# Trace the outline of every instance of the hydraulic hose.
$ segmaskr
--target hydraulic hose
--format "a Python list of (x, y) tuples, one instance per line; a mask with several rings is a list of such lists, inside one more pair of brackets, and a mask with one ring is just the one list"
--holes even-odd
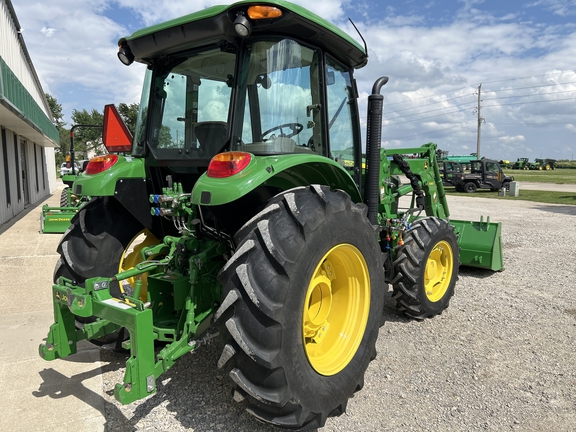
[(366, 170), (365, 201), (368, 207), (368, 217), (371, 224), (376, 225), (377, 221), (379, 198), (380, 156), (381, 144), (383, 102), (384, 98), (380, 93), (381, 88), (388, 82), (389, 77), (380, 77), (373, 85), (372, 93), (368, 98), (366, 160), (367, 166)]

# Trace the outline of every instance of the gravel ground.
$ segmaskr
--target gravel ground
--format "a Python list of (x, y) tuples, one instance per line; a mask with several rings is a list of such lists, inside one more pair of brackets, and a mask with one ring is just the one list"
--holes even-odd
[[(455, 295), (448, 309), (440, 316), (421, 322), (408, 320), (395, 311), (394, 302), (388, 292), (384, 314), (386, 320), (377, 342), (378, 356), (371, 364), (366, 374), (364, 388), (351, 399), (345, 415), (329, 419), (322, 431), (504, 431), (576, 431), (576, 248), (576, 206), (547, 205), (522, 201), (510, 202), (471, 197), (449, 196), (449, 203), (453, 219), (478, 220), (482, 213), (503, 224), (502, 236), (505, 270), (500, 272), (461, 268)], [(215, 367), (220, 353), (216, 344), (185, 356), (158, 381), (159, 390), (156, 395), (128, 406), (122, 406), (113, 399), (113, 385), (122, 380), (125, 357), (118, 353), (102, 352), (103, 376), (107, 396), (106, 409), (106, 431), (275, 431), (279, 430), (259, 423), (232, 400), (227, 378)]]

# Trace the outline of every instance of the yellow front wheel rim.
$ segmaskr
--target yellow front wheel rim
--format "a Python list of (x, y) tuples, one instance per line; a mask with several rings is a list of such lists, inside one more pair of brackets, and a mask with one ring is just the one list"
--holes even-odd
[(346, 367), (355, 355), (362, 340), (368, 319), (370, 306), (370, 283), (368, 267), (361, 252), (355, 247), (349, 244), (339, 244), (324, 255), (315, 269), (306, 293), (303, 311), (303, 344), (309, 362), (315, 371), (326, 376), (335, 375)]
[(449, 287), (452, 278), (454, 263), (454, 259), (452, 247), (447, 241), (443, 240), (436, 244), (428, 257), (424, 273), (424, 286), (426, 295), (429, 301), (436, 302), (442, 299)]

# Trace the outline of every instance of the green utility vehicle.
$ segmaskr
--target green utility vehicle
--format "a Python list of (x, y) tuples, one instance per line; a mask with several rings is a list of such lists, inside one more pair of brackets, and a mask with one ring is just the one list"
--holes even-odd
[[(111, 154), (94, 158), (74, 182), (73, 193), (93, 198), (79, 210), (59, 245), (52, 292), (55, 321), (38, 352), (47, 361), (74, 355), (79, 340), (87, 339), (99, 344), (115, 343), (130, 351), (123, 382), (116, 385), (114, 395), (122, 404), (155, 394), (157, 379), (175, 364), (178, 358), (217, 338), (223, 347), (217, 366), (227, 371), (236, 401), (243, 401), (249, 412), (264, 422), (290, 429), (323, 427), (328, 417), (344, 413), (348, 399), (363, 386), (365, 370), (376, 355), (375, 344), (382, 321), (384, 296), (390, 283), (399, 311), (420, 320), (442, 313), (453, 295), (460, 264), (502, 271), (501, 224), (488, 221), (451, 221), (433, 144), (404, 149), (381, 149), (382, 102), (381, 89), (388, 79), (377, 79), (368, 102), (366, 161), (363, 166), (358, 97), (354, 70), (367, 64), (367, 50), (331, 23), (289, 2), (273, 0), (217, 6), (135, 32), (119, 41), (119, 59), (126, 64), (137, 61), (147, 65), (135, 136), (131, 138), (113, 105), (105, 107), (103, 139)], [(114, 154), (129, 151), (130, 157)]]

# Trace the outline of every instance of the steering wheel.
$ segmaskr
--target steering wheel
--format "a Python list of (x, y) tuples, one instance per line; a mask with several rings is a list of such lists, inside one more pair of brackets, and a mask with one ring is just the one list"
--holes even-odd
[[(261, 137), (261, 141), (264, 142), (276, 136), (272, 135), (267, 137), (265, 136), (276, 130), (280, 130), (280, 134), (279, 137), (283, 137), (290, 138), (300, 133), (303, 129), (303, 125), (299, 123), (286, 123), (272, 128), (262, 133)], [(291, 128), (291, 133), (285, 135), (283, 131), (284, 128)]]

